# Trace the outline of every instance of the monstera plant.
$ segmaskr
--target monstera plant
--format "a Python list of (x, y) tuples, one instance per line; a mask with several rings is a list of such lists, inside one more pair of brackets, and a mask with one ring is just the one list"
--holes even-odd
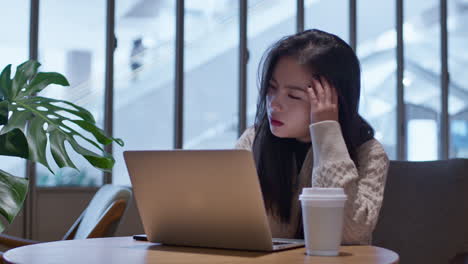
[[(110, 171), (115, 162), (112, 156), (104, 151), (102, 146), (115, 142), (123, 147), (123, 141), (106, 135), (104, 131), (96, 126), (96, 122), (91, 113), (85, 109), (70, 102), (40, 96), (40, 92), (50, 84), (69, 86), (67, 79), (61, 74), (54, 72), (37, 72), (40, 65), (37, 61), (29, 60), (17, 67), (14, 77), (11, 80), (11, 65), (6, 66), (0, 75), (0, 155), (18, 157), (35, 162), (40, 163), (54, 173), (45, 153), (49, 150), (58, 168), (68, 167), (77, 169), (67, 152), (66, 143), (70, 145), (73, 151), (81, 155), (95, 168), (105, 171)], [(10, 224), (21, 208), (28, 190), (28, 180), (11, 174), (1, 169), (2, 165), (0, 162), (0, 213)], [(82, 146), (79, 141), (88, 142), (95, 147), (94, 151)], [(88, 132), (85, 136), (77, 131), (78, 127)], [(0, 220), (0, 232), (4, 231), (5, 225)]]

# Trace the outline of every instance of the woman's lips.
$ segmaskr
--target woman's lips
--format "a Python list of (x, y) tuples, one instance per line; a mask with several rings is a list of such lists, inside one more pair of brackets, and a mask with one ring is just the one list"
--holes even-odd
[(271, 125), (275, 126), (279, 126), (277, 127), (284, 125), (282, 122), (274, 119), (271, 119)]

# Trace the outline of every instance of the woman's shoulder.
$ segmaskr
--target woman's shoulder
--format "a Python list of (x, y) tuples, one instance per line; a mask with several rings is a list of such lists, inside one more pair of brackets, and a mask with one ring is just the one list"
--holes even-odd
[(252, 148), (253, 141), (255, 137), (255, 130), (254, 126), (250, 126), (252, 127), (247, 128), (241, 136), (237, 141), (235, 145), (235, 148), (238, 149), (244, 149), (251, 150)]
[(360, 145), (357, 149), (357, 154), (359, 159), (361, 160), (366, 159), (366, 160), (370, 158), (374, 160), (376, 159), (378, 160), (380, 159), (388, 163), (388, 156), (383, 146), (377, 139), (373, 138), (372, 138)]

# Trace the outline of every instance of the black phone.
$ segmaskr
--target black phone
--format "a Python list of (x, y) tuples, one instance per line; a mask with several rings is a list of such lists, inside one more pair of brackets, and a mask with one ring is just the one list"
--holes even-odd
[(135, 240), (142, 241), (148, 241), (147, 238), (146, 234), (141, 234), (137, 235), (133, 235), (133, 239)]

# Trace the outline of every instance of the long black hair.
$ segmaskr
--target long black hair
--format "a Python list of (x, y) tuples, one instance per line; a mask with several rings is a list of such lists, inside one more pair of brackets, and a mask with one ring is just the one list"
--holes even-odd
[[(298, 63), (312, 69), (310, 73), (324, 77), (337, 89), (339, 110), (339, 122), (348, 151), (352, 160), (358, 166), (356, 149), (365, 142), (374, 137), (374, 130), (358, 113), (360, 93), (360, 66), (357, 56), (348, 44), (335, 35), (315, 29), (311, 29), (281, 39), (270, 47), (262, 58), (258, 74), (260, 88), (255, 119), (255, 138), (253, 144), (253, 152), (262, 190), (266, 208), (269, 212), (280, 217), (281, 221), (286, 223), (290, 221), (291, 207), (294, 191), (298, 184), (298, 173), (301, 168), (296, 168), (292, 142), (294, 139), (276, 137), (271, 133), (267, 113), (266, 97), (270, 79), (277, 63), (281, 57), (288, 56), (296, 59)], [(302, 222), (300, 218), (300, 227)]]

